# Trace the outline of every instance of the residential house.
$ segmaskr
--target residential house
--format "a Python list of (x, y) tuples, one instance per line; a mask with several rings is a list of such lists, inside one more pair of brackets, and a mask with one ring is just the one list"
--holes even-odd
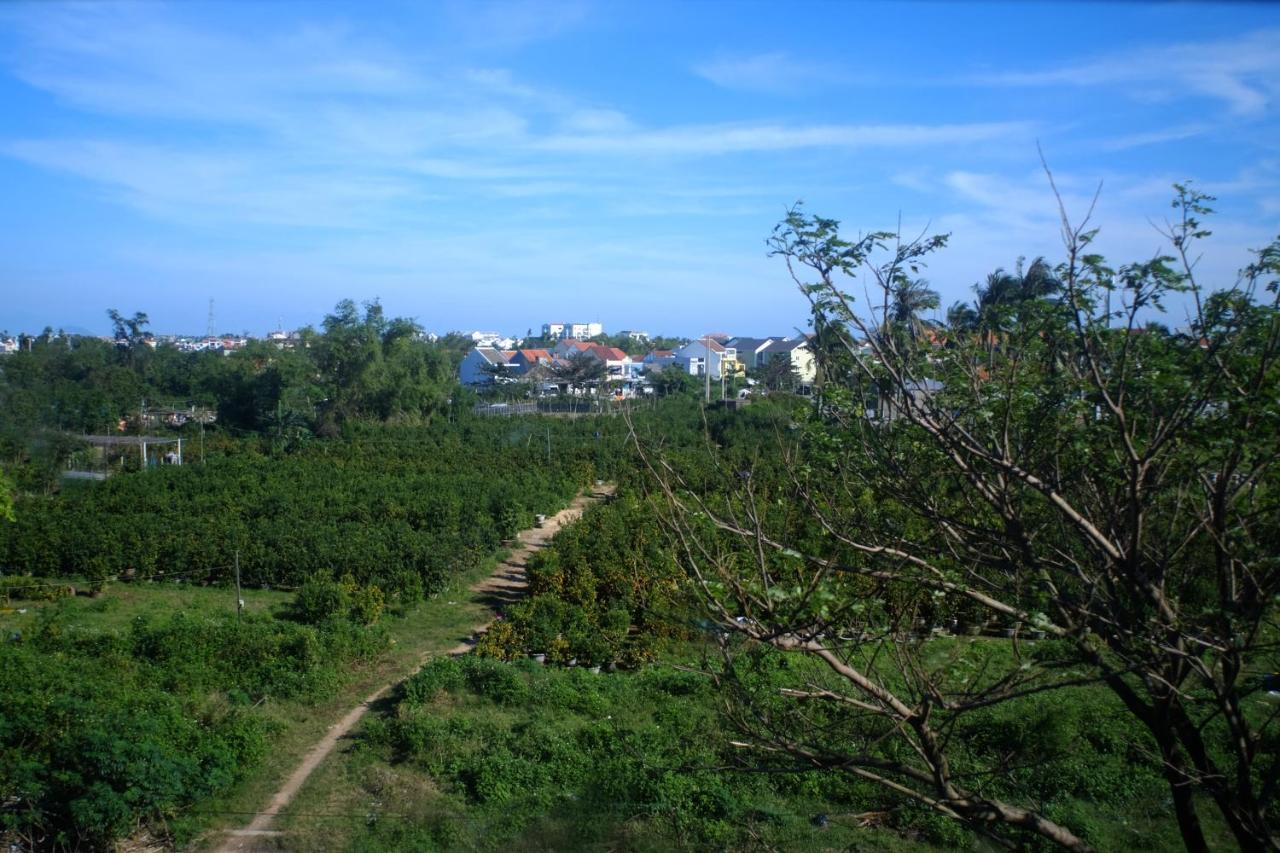
[(461, 384), (471, 386), (492, 385), (500, 375), (497, 371), (507, 372), (511, 370), (509, 359), (503, 351), (490, 347), (475, 347), (466, 354), (459, 367), (459, 376)]
[(549, 366), (553, 363), (554, 357), (548, 349), (520, 349), (515, 351), (508, 361), (514, 374), (521, 376), (528, 374), (531, 369), (538, 365)]
[(665, 350), (655, 349), (646, 354), (643, 359), (641, 369), (646, 373), (660, 371), (676, 363), (676, 358), (674, 350)]
[(562, 338), (552, 350), (553, 355), (558, 358), (568, 358), (590, 349), (593, 344), (572, 338)]
[(633, 330), (622, 330), (619, 334), (628, 338), (629, 339), (638, 343), (647, 343), (650, 339), (649, 333), (645, 331)]
[(771, 343), (782, 339), (778, 337), (757, 338), (742, 336), (731, 338), (726, 345), (734, 348), (737, 360), (743, 370), (753, 370), (761, 366), (760, 355)]
[(301, 344), (301, 337), (295, 332), (290, 332), (281, 329), (268, 333), (267, 340), (275, 345), (277, 349), (292, 349)]
[(476, 347), (486, 347), (504, 349), (510, 349), (514, 344), (514, 339), (509, 337), (503, 337), (500, 333), (492, 331), (474, 331), (466, 334), (472, 341)]
[(620, 349), (613, 347), (607, 347), (600, 345), (592, 345), (587, 349), (583, 351), (587, 356), (597, 359), (605, 364), (610, 379), (632, 379), (635, 375), (637, 367), (629, 355)]
[(762, 367), (778, 359), (786, 359), (791, 363), (802, 385), (811, 385), (816, 380), (816, 365), (813, 352), (807, 336), (798, 336), (792, 339), (774, 340), (762, 349), (758, 355), (758, 366)]
[[(709, 373), (711, 378), (718, 381), (723, 373), (728, 376), (736, 371), (736, 349), (724, 345), (713, 337), (707, 336), (688, 343), (674, 352), (675, 363), (691, 375), (703, 376)], [(728, 362), (731, 361), (735, 364), (731, 367)]]

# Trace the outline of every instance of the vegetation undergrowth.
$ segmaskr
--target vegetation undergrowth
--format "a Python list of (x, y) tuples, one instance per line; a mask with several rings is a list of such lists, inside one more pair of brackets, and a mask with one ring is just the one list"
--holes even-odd
[[(19, 685), (0, 722), (0, 833), (19, 844), (44, 849), (101, 849), (147, 825), (163, 837), (190, 838), (214, 821), (189, 818), (190, 811), (276, 774), (276, 759), (300, 751), (297, 733), (316, 730), (318, 709), (359, 700), (367, 686), (361, 670), (393, 677), (424, 651), (450, 648), (483, 618), (483, 607), (464, 594), (442, 600), (454, 584), (487, 571), (502, 542), (539, 512), (553, 512), (593, 476), (612, 465), (602, 427), (588, 422), (513, 423), (470, 421), (429, 430), (403, 427), (353, 428), (350, 436), (279, 456), (245, 453), (205, 465), (137, 472), (51, 496), (21, 495), (16, 522), (0, 530), (8, 554), (37, 554), (40, 564), (14, 563), (0, 585), (6, 601), (0, 668)], [(295, 587), (293, 596), (246, 588), (247, 610), (238, 618), (226, 568), (208, 566), (235, 553), (220, 550), (215, 530), (240, 529), (243, 584)], [(199, 541), (207, 531), (210, 554), (180, 551)], [(171, 609), (172, 595), (184, 587), (192, 598)], [(235, 805), (259, 809), (260, 791)]]
[(309, 625), (261, 612), (238, 617), (227, 609), (139, 616), (123, 627), (94, 628), (78, 625), (70, 600), (43, 609), (31, 631), (0, 646), (0, 666), (15, 689), (8, 691), (0, 726), (0, 770), (3, 829), (26, 844), (40, 848), (97, 849), (134, 830), (142, 820), (171, 818), (181, 809), (236, 782), (266, 754), (273, 732), (265, 717), (252, 711), (265, 700), (313, 701), (333, 693), (351, 663), (374, 658), (388, 645), (384, 630), (339, 616)]

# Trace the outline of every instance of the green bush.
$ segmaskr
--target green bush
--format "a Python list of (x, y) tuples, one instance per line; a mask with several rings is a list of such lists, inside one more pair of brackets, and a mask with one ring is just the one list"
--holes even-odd
[(234, 784), (265, 754), (268, 733), (264, 719), (251, 711), (261, 697), (316, 699), (333, 693), (349, 660), (372, 657), (386, 648), (385, 632), (343, 618), (313, 626), (259, 614), (176, 614), (136, 619), (123, 630), (87, 630), (69, 621), (63, 604), (44, 608), (34, 629), (22, 641), (0, 644), (0, 669), (12, 688), (5, 693), (0, 729), (0, 831), (47, 838), (49, 849), (103, 849), (144, 821), (171, 817), (184, 808)]
[(551, 663), (593, 666), (617, 662), (631, 666), (652, 658), (655, 643), (676, 631), (667, 618), (678, 591), (678, 573), (668, 547), (658, 531), (657, 517), (650, 505), (626, 496), (613, 502), (592, 507), (575, 525), (559, 532), (549, 547), (537, 553), (528, 563), (530, 598), (509, 607), (503, 622), (487, 633), (476, 650), (482, 655), (510, 661), (531, 654), (545, 654)]
[[(620, 839), (640, 830), (653, 839), (654, 849), (685, 846), (725, 849), (758, 843), (756, 825), (769, 824), (776, 845), (793, 844), (798, 824), (806, 826), (816, 798), (806, 793), (792, 800), (786, 792), (794, 777), (783, 774), (733, 774), (717, 769), (735, 761), (717, 716), (715, 693), (706, 677), (662, 667), (615, 675), (539, 666), (527, 661), (512, 664), (472, 656), (433, 661), (407, 683), (395, 711), (364, 730), (362, 744), (431, 774), (458, 806), (449, 837), (452, 847), (559, 846), (612, 839), (611, 846), (631, 847)], [(830, 790), (819, 810), (852, 809), (851, 786)], [(390, 829), (377, 831), (379, 837), (391, 839)]]

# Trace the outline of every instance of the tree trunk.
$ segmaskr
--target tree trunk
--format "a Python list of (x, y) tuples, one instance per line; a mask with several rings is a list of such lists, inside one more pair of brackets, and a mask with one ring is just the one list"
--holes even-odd
[(1190, 853), (1208, 853), (1209, 849), (1194, 801), (1194, 787), (1188, 778), (1181, 749), (1168, 733), (1159, 739), (1162, 757), (1164, 774), (1170, 789), (1180, 832), (1186, 849)]

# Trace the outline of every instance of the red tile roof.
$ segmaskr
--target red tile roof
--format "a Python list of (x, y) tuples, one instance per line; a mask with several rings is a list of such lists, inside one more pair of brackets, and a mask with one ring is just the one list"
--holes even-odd
[(590, 352), (603, 361), (619, 361), (624, 360), (628, 357), (626, 353), (620, 349), (601, 345), (592, 345), (588, 347)]

